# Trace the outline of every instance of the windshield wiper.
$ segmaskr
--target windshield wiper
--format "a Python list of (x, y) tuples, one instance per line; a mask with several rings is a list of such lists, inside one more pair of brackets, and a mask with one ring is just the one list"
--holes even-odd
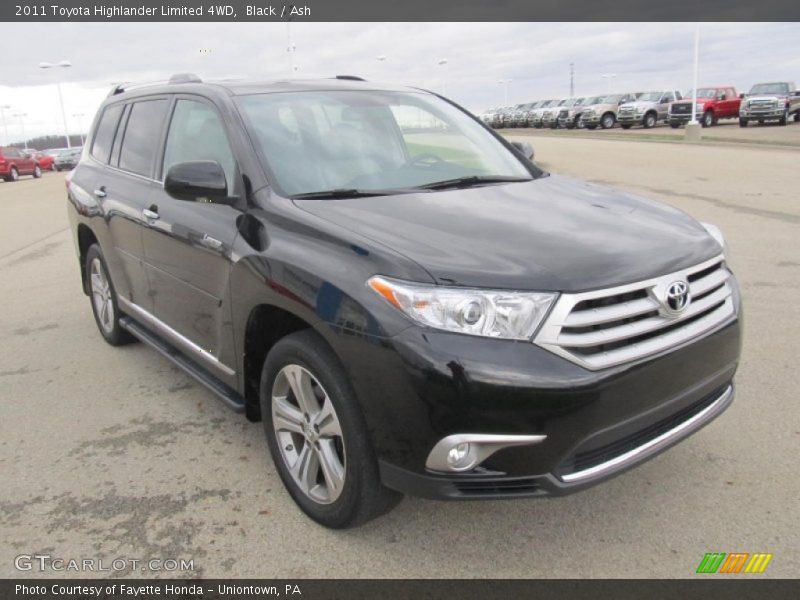
[(485, 176), (473, 175), (435, 182), (418, 186), (420, 189), (437, 190), (443, 189), (468, 187), (478, 185), (497, 183), (517, 182), (532, 181), (532, 178), (528, 178), (512, 176)]
[(360, 189), (338, 188), (336, 189), (296, 194), (291, 196), (292, 199), (341, 199), (367, 197), (382, 196), (417, 192), (419, 190), (405, 189)]

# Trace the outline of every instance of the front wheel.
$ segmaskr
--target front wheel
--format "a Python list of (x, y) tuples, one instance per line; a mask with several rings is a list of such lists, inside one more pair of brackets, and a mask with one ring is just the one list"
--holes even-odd
[(744, 119), (740, 118), (739, 121), (739, 126), (742, 127), (747, 127), (749, 123), (747, 119)]
[(788, 122), (789, 116), (789, 110), (790, 109), (786, 108), (779, 122), (780, 126), (786, 126)]
[(19, 173), (16, 167), (11, 167), (10, 172), (9, 170), (9, 175), (5, 177), (5, 180), (9, 182), (17, 182), (19, 179)]
[(37, 165), (36, 165), (33, 172), (33, 177), (36, 178), (40, 178), (42, 177), (42, 173), (41, 168)]
[(643, 127), (647, 129), (655, 127), (656, 123), (656, 115), (652, 114), (653, 113), (648, 113), (644, 118), (643, 123)]
[(606, 113), (602, 118), (601, 123), (602, 129), (608, 129), (613, 128), (616, 120), (614, 115), (611, 113)]
[(93, 244), (88, 250), (85, 261), (86, 287), (89, 292), (93, 314), (100, 333), (109, 345), (118, 346), (133, 342), (135, 338), (119, 324), (120, 311), (118, 307), (116, 292), (108, 272), (106, 264), (98, 244)]
[(794, 113), (794, 121), (796, 122), (800, 122), (800, 111), (798, 111)]
[(703, 116), (701, 122), (701, 127), (706, 128), (711, 127), (714, 123), (714, 116), (712, 111), (706, 111)]
[(294, 501), (312, 519), (325, 526), (338, 529), (358, 525), (389, 511), (401, 499), (401, 495), (383, 486), (379, 477), (377, 461), (369, 441), (368, 433), (353, 390), (337, 357), (318, 334), (310, 329), (285, 336), (271, 349), (263, 365), (260, 389), (261, 414), (270, 452), (281, 480)]

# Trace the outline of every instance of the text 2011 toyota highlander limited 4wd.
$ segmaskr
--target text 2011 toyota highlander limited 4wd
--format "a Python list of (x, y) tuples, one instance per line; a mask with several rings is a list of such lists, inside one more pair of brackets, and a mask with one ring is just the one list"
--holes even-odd
[(98, 113), (82, 159), (68, 182), (70, 216), (88, 296), (101, 334), (113, 346), (138, 337), (193, 375), (231, 406), (262, 422), (277, 469), (291, 496), (310, 517), (332, 528), (354, 525), (389, 509), (405, 493), (437, 498), (490, 498), (563, 494), (584, 488), (641, 462), (703, 426), (730, 405), (740, 348), (739, 295), (719, 231), (669, 206), (541, 171), (524, 154), (450, 101), (422, 91), (378, 86), (351, 78), (311, 81), (212, 84), (184, 75), (167, 84), (114, 90)]

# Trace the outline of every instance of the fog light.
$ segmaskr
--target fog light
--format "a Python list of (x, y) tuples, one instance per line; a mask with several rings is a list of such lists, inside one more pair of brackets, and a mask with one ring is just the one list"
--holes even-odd
[(460, 443), (449, 450), (447, 458), (447, 461), (450, 466), (456, 468), (462, 467), (466, 465), (469, 459), (470, 451), (470, 443)]

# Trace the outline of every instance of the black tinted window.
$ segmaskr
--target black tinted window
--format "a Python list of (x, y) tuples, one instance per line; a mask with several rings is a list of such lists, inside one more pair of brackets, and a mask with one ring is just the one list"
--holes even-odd
[(121, 148), (119, 163), (120, 168), (142, 175), (150, 176), (153, 160), (162, 130), (162, 126), (168, 103), (166, 99), (135, 102), (131, 108)]
[(119, 105), (110, 106), (105, 109), (97, 127), (91, 151), (92, 155), (103, 163), (107, 162), (123, 106)]

